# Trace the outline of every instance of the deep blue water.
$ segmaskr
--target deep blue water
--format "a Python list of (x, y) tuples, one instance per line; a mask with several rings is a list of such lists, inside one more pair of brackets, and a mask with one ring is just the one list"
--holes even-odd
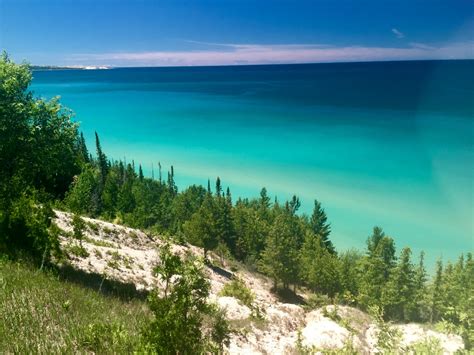
[(474, 61), (422, 61), (418, 62), (394, 62), (226, 67), (130, 68), (105, 70), (34, 71), (33, 89), (37, 95), (45, 97), (60, 95), (63, 103), (74, 111), (89, 144), (92, 148), (94, 131), (99, 133), (104, 148), (109, 156), (141, 162), (147, 174), (159, 161), (167, 168), (174, 165), (180, 188), (192, 183), (207, 184), (207, 178), (221, 177), (225, 186), (229, 185), (234, 196), (253, 197), (264, 186), (281, 201), (296, 193), (302, 198), (302, 212), (310, 212), (314, 197), (322, 202), (332, 223), (332, 237), (338, 248), (362, 247), (373, 226), (380, 225), (395, 239), (399, 248), (409, 244), (416, 254), (423, 248), (428, 254), (430, 262), (441, 255), (446, 260), (473, 249), (474, 227), (474, 175)]

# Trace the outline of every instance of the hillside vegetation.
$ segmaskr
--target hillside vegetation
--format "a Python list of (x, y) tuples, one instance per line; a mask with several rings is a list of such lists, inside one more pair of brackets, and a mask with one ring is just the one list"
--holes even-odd
[[(135, 340), (147, 351), (171, 353), (220, 352), (228, 342), (230, 329), (219, 308), (210, 301), (231, 303), (238, 298), (247, 308), (238, 308), (252, 317), (251, 328), (254, 333), (266, 318), (260, 307), (268, 308), (279, 299), (285, 301), (274, 313), (289, 313), (279, 308), (292, 309), (300, 321), (270, 320), (277, 327), (268, 333), (286, 331), (301, 352), (311, 344), (300, 342), (299, 327), (309, 325), (308, 314), (287, 303), (299, 303), (316, 309), (327, 304), (346, 306), (371, 313), (379, 334), (387, 322), (428, 324), (462, 336), (467, 349), (473, 346), (474, 298), (474, 263), (471, 252), (460, 256), (456, 263), (438, 261), (434, 278), (429, 278), (425, 270), (423, 252), (415, 262), (409, 247), (396, 251), (395, 240), (378, 227), (374, 227), (364, 251), (339, 252), (330, 240), (331, 226), (320, 202), (315, 200), (312, 215), (299, 214), (300, 201), (297, 195), (285, 203), (271, 198), (263, 187), (258, 198), (234, 200), (230, 188), (224, 188), (220, 179), (216, 179), (214, 187), (192, 186), (178, 192), (173, 166), (163, 178), (160, 164), (150, 179), (144, 176), (141, 166), (107, 158), (96, 132), (95, 155), (90, 154), (78, 125), (71, 121), (72, 113), (61, 105), (58, 99), (47, 101), (35, 98), (28, 88), (31, 80), (31, 72), (27, 64), (17, 65), (4, 54), (0, 60), (0, 199), (0, 254), (8, 261), (2, 262), (1, 279), (12, 273), (15, 264), (20, 271), (23, 260), (39, 270), (81, 270), (85, 273), (76, 279), (100, 280), (97, 290), (101, 292), (105, 280), (114, 280), (124, 287), (128, 282), (132, 297), (144, 297), (136, 288), (149, 292), (147, 304), (151, 320), (139, 330), (132, 323), (125, 328), (130, 335), (139, 332), (143, 341)], [(210, 269), (228, 280), (237, 264), (265, 281), (265, 302), (254, 306), (249, 295), (238, 281), (227, 287), (222, 297), (215, 298), (219, 291), (206, 273)], [(3, 305), (14, 318), (15, 302), (30, 293), (39, 297), (33, 305), (43, 312), (39, 326), (49, 331), (47, 306), (44, 299), (49, 297), (44, 288), (20, 288), (21, 283), (4, 295), (19, 292), (14, 299), (5, 298)], [(38, 315), (27, 306), (18, 310), (18, 325), (29, 320), (22, 313)], [(80, 217), (98, 218), (115, 223), (94, 231), (98, 223)], [(76, 339), (81, 330), (67, 329), (65, 324), (65, 339)], [(157, 235), (166, 236), (171, 246), (155, 245)], [(398, 348), (391, 341), (393, 333), (387, 328), (386, 348)], [(340, 317), (336, 311), (322, 316), (324, 322), (329, 317), (334, 323)], [(117, 330), (91, 325), (99, 333), (109, 334)], [(65, 340), (66, 349), (81, 349), (81, 344)], [(67, 215), (55, 212), (53, 207), (73, 214)], [(77, 321), (77, 327), (85, 326), (87, 321)], [(52, 276), (34, 274), (49, 281)], [(365, 340), (361, 341), (357, 349), (364, 349)], [(139, 232), (116, 224), (144, 230)], [(164, 333), (170, 341), (164, 345)], [(285, 324), (293, 324), (291, 332)], [(344, 341), (344, 348), (352, 345)]]

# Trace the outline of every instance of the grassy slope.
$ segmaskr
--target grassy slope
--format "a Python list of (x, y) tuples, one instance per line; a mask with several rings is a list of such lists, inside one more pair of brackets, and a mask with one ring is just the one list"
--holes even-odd
[(137, 300), (126, 301), (112, 296), (105, 296), (92, 289), (59, 279), (55, 274), (42, 272), (23, 264), (0, 260), (0, 353), (35, 353), (84, 352), (88, 351), (101, 352), (126, 352), (137, 348), (140, 341), (139, 333), (143, 323), (151, 316), (143, 301)]

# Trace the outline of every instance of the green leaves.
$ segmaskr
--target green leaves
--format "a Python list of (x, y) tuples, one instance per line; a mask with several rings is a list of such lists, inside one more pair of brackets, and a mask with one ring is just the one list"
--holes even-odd
[(169, 245), (165, 245), (160, 251), (160, 258), (154, 271), (160, 276), (166, 287), (162, 295), (158, 289), (149, 296), (149, 306), (156, 317), (145, 330), (144, 337), (158, 354), (185, 354), (204, 353), (213, 349), (222, 349), (222, 345), (228, 338), (228, 326), (222, 314), (213, 306), (206, 302), (211, 288), (209, 282), (205, 277), (202, 270), (203, 266), (202, 262), (189, 255), (183, 261), (177, 254), (173, 254)]

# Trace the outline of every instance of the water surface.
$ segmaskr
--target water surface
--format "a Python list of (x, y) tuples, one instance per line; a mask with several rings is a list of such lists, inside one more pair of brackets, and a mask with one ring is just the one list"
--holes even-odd
[(373, 226), (380, 225), (394, 238), (399, 248), (409, 245), (416, 254), (422, 249), (427, 252), (430, 264), (438, 257), (452, 259), (462, 252), (473, 251), (474, 215), (473, 211), (474, 61), (423, 61), (418, 62), (364, 63), (261, 66), (179, 68), (129, 68), (106, 70), (39, 71), (34, 73), (33, 89), (38, 96), (49, 97), (60, 95), (64, 104), (73, 109), (90, 146), (94, 145), (94, 131), (99, 132), (104, 150), (111, 158), (141, 161), (146, 173), (151, 175), (152, 162), (156, 168), (159, 160), (166, 169), (173, 163), (180, 188), (193, 183), (207, 184), (207, 179), (219, 176), (225, 186), (229, 185), (234, 196), (254, 197), (263, 185), (281, 201), (296, 193), (302, 200), (302, 211), (310, 213), (314, 197), (322, 202), (332, 223), (332, 238), (339, 249), (362, 247)]

